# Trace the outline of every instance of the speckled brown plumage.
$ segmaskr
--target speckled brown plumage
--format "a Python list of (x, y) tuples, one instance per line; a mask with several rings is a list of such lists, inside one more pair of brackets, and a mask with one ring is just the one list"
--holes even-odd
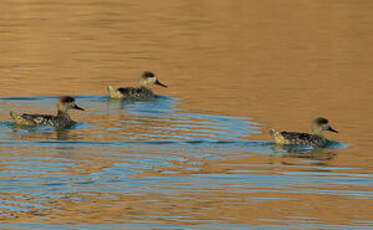
[(11, 118), (19, 125), (28, 126), (49, 125), (58, 128), (66, 128), (70, 127), (76, 123), (70, 118), (68, 112), (70, 109), (85, 110), (75, 104), (75, 98), (68, 96), (63, 96), (58, 99), (57, 104), (57, 115), (39, 114), (31, 114), (25, 113), (21, 114), (11, 111), (10, 114)]
[(72, 126), (72, 125), (76, 123), (71, 119), (69, 115), (67, 114), (62, 115), (62, 114), (56, 116), (52, 115), (44, 114), (16, 114), (12, 113), (11, 116), (16, 122), (17, 124), (31, 126), (45, 125), (52, 126), (58, 128), (67, 128)]
[(325, 137), (317, 135), (305, 133), (289, 132), (284, 131), (280, 133), (284, 138), (286, 140), (287, 144), (301, 144), (308, 145), (323, 146), (327, 143), (327, 139)]
[(297, 144), (310, 145), (320, 147), (325, 147), (329, 141), (323, 136), (323, 131), (327, 131), (338, 132), (332, 128), (327, 119), (320, 117), (317, 118), (312, 121), (312, 134), (299, 132), (290, 132), (284, 131), (280, 132), (273, 129), (270, 130), (270, 134), (273, 138), (276, 143), (281, 144)]
[(116, 89), (115, 90), (112, 86), (108, 86), (106, 89), (108, 93), (111, 98), (122, 99), (129, 99), (142, 100), (151, 99), (155, 97), (155, 94), (152, 92), (151, 85), (156, 84), (167, 88), (167, 86), (158, 81), (158, 80), (155, 74), (151, 72), (147, 71), (146, 71), (140, 76), (139, 83), (139, 87), (123, 87)]
[(154, 97), (154, 95), (151, 89), (150, 88), (142, 87), (138, 88), (130, 87), (126, 87), (124, 88), (118, 88), (117, 91), (118, 91), (126, 98), (131, 98), (135, 99), (148, 98)]

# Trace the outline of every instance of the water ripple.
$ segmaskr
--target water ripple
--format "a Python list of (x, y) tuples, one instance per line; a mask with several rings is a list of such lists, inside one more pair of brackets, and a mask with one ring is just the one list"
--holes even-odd
[[(314, 150), (308, 147), (283, 148), (279, 149), (270, 141), (253, 140), (252, 136), (261, 133), (262, 124), (249, 117), (234, 117), (188, 112), (177, 108), (179, 100), (168, 97), (159, 97), (155, 101), (143, 102), (131, 102), (113, 101), (101, 96), (77, 96), (78, 103), (87, 108), (86, 113), (73, 113), (72, 117), (80, 122), (73, 128), (62, 131), (50, 127), (16, 128), (11, 121), (0, 122), (1, 133), (0, 150), (0, 189), (7, 192), (0, 193), (0, 219), (10, 221), (21, 215), (41, 219), (56, 216), (76, 216), (75, 207), (85, 207), (88, 216), (91, 209), (89, 201), (99, 206), (99, 210), (115, 210), (120, 202), (125, 202), (135, 214), (128, 214), (120, 217), (132, 222), (136, 213), (145, 211), (147, 218), (152, 219), (157, 223), (167, 215), (167, 207), (178, 204), (179, 200), (205, 203), (212, 199), (216, 202), (226, 203), (225, 208), (234, 205), (240, 206), (244, 202), (261, 202), (302, 201), (304, 195), (317, 196), (323, 195), (342, 196), (346, 199), (371, 199), (373, 193), (360, 191), (371, 182), (371, 174), (358, 173), (357, 169), (337, 167), (328, 164), (334, 159), (335, 154), (329, 152), (345, 146), (341, 143), (334, 142), (331, 148), (324, 150)], [(38, 98), (0, 98), (2, 112), (10, 110), (33, 112), (47, 111), (54, 107), (56, 97), (42, 97)], [(197, 218), (190, 216), (174, 216), (176, 221), (198, 223)], [(38, 225), (27, 224), (11, 225), (18, 228), (38, 228)], [(213, 229), (215, 225), (205, 220), (206, 228)], [(86, 225), (87, 229), (102, 228), (98, 225)], [(134, 203), (141, 201), (135, 208), (128, 202), (133, 199)], [(252, 198), (242, 197), (242, 194), (252, 194)], [(56, 225), (48, 225), (51, 229), (60, 228)], [(115, 228), (123, 226), (119, 223), (111, 226)], [(300, 219), (293, 225), (299, 227)], [(85, 228), (81, 226), (70, 225), (76, 228)], [(230, 191), (223, 195), (221, 191)], [(234, 228), (242, 228), (235, 224)], [(102, 219), (106, 215), (101, 213)]]

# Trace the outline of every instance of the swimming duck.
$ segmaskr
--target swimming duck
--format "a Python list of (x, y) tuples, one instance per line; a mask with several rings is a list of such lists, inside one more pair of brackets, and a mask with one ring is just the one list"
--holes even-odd
[(270, 130), (270, 134), (274, 139), (277, 144), (299, 144), (310, 145), (318, 147), (323, 147), (329, 142), (323, 135), (323, 131), (329, 131), (337, 133), (339, 132), (333, 129), (326, 118), (318, 117), (312, 121), (312, 134), (295, 132), (288, 132), (284, 131), (280, 132), (273, 129)]
[(155, 84), (167, 88), (167, 86), (163, 84), (159, 81), (154, 73), (147, 71), (146, 71), (140, 76), (139, 81), (139, 87), (135, 88), (136, 87), (131, 87), (119, 88), (115, 90), (112, 86), (108, 86), (107, 88), (107, 92), (108, 92), (111, 98), (122, 99), (128, 98), (135, 99), (145, 99), (154, 97), (154, 95), (151, 89), (151, 85)]
[(12, 111), (10, 113), (10, 117), (15, 121), (17, 125), (27, 126), (48, 125), (58, 128), (66, 128), (70, 127), (75, 123), (70, 117), (68, 113), (69, 110), (72, 109), (80, 110), (84, 111), (84, 109), (75, 104), (75, 99), (70, 96), (63, 96), (58, 98), (57, 103), (57, 115), (35, 114), (25, 114), (27, 113), (22, 114), (16, 113)]

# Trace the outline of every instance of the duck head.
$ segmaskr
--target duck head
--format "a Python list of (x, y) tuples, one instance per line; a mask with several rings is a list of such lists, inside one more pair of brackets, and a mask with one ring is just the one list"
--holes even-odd
[(139, 82), (140, 86), (145, 87), (149, 87), (154, 84), (159, 85), (163, 87), (167, 88), (167, 86), (159, 81), (157, 77), (154, 73), (147, 71), (145, 71), (140, 77)]
[(60, 112), (64, 112), (65, 114), (68, 110), (73, 109), (84, 111), (84, 109), (75, 104), (75, 98), (70, 96), (60, 96), (57, 102), (57, 110)]
[(328, 119), (321, 117), (317, 117), (319, 118), (314, 119), (312, 123), (312, 127), (311, 127), (314, 134), (320, 134), (324, 131), (329, 131), (333, 132), (338, 133), (338, 131), (332, 128), (332, 127), (329, 123)]

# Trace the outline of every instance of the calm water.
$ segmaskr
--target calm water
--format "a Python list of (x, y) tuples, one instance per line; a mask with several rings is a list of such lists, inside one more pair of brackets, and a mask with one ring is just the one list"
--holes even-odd
[[(0, 121), (0, 228), (5, 229), (305, 229), (373, 229), (373, 154), (373, 106), (373, 60), (373, 1), (300, 1), (296, 0), (236, 1), (165, 0), (161, 1), (72, 1), (17, 0), (0, 2)], [(58, 131), (49, 127), (23, 128), (15, 127), (8, 117), (9, 110), (39, 113), (54, 113), (57, 95), (75, 95), (79, 105), (85, 108), (85, 112), (73, 111), (71, 115), (78, 123), (73, 129)], [(268, 128), (308, 131), (312, 118), (325, 115), (340, 134), (327, 134), (333, 142), (327, 149), (315, 150), (306, 146), (279, 148), (268, 137)], [(121, 86), (135, 85), (137, 76), (144, 70), (154, 71), (169, 88), (154, 87), (159, 96), (156, 100), (145, 102), (131, 102), (111, 100), (105, 95), (105, 85)]]

